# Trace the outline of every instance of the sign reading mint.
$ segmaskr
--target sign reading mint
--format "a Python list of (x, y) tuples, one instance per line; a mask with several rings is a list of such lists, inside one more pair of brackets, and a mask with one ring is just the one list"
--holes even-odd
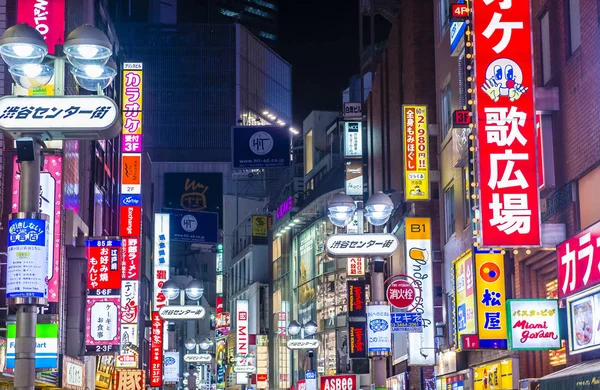
[(233, 168), (237, 169), (256, 168), (275, 168), (288, 167), (290, 163), (290, 134), (287, 128), (282, 126), (240, 126), (232, 128), (232, 154)]

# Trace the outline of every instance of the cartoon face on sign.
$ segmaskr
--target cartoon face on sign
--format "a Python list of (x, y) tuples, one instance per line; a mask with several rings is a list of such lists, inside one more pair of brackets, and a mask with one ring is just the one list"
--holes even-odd
[(520, 66), (514, 61), (507, 58), (500, 58), (493, 61), (488, 67), (486, 71), (486, 79), (482, 84), (481, 89), (495, 102), (499, 101), (501, 96), (508, 97), (511, 102), (518, 100), (529, 88), (522, 85), (523, 80), (523, 76)]

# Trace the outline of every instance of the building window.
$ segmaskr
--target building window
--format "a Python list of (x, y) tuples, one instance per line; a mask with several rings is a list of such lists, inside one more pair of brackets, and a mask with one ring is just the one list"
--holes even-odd
[(444, 192), (445, 225), (446, 235), (446, 242), (450, 239), (455, 232), (455, 224), (454, 201), (454, 186), (451, 184)]
[(549, 12), (545, 12), (540, 20), (541, 30), (541, 43), (542, 65), (542, 71), (543, 83), (544, 85), (550, 80), (551, 76), (551, 59), (549, 19)]
[(311, 172), (313, 168), (313, 134), (312, 129), (305, 134), (304, 149), (305, 154), (304, 157), (305, 175)]
[(451, 128), (452, 124), (452, 103), (451, 88), (451, 84), (449, 81), (448, 83), (441, 93), (442, 107), (442, 116), (443, 134), (443, 138), (445, 138)]
[(569, 30), (569, 40), (570, 54), (573, 54), (579, 47), (581, 43), (581, 25), (580, 4), (580, 0), (568, 0)]
[(448, 0), (439, 0), (440, 10), (440, 17), (439, 21), (440, 29), (440, 38), (442, 38), (449, 26), (450, 1)]

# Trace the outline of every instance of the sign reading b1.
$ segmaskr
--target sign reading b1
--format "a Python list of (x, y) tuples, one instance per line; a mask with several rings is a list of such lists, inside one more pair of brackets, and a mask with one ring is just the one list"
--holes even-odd
[(241, 126), (232, 128), (232, 137), (233, 145), (232, 149), (233, 161), (233, 168), (237, 169), (258, 168), (270, 168), (285, 167), (289, 166), (290, 160), (289, 146), (290, 136), (286, 128), (279, 126)]

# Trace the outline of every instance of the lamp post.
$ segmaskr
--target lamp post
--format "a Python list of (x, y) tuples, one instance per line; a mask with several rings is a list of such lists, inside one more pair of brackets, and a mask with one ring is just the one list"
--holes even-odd
[[(339, 193), (334, 195), (328, 205), (328, 216), (333, 225), (344, 228), (351, 222), (355, 211), (358, 214), (359, 234), (363, 234), (363, 210), (357, 208), (352, 198), (344, 193)], [(371, 195), (364, 208), (365, 216), (370, 224), (377, 227), (385, 225), (388, 221), (394, 209), (393, 203), (389, 196), (381, 192), (377, 192)], [(385, 264), (385, 258), (377, 256), (372, 258), (371, 287), (371, 302), (381, 303), (385, 302), (384, 276)], [(385, 388), (386, 384), (386, 360), (385, 356), (374, 356), (372, 360), (372, 378), (376, 388)]]
[[(312, 339), (317, 332), (318, 331), (318, 327), (316, 322), (312, 320), (309, 321), (303, 325), (294, 320), (289, 324), (287, 329), (289, 334), (293, 337), (300, 335), (300, 339), (305, 339), (305, 336), (310, 336), (308, 338)], [(310, 348), (307, 352), (310, 359), (310, 369), (313, 370), (314, 366), (314, 350)]]
[[(56, 94), (62, 95), (64, 90), (64, 58), (56, 56), (49, 56), (47, 46), (41, 34), (35, 29), (26, 24), (18, 24), (7, 29), (0, 38), (0, 56), (9, 67), (9, 71), (13, 79), (20, 87), (31, 90), (44, 87), (55, 74), (55, 82), (60, 84)], [(99, 92), (110, 84), (116, 74), (116, 70), (105, 65), (112, 55), (112, 45), (103, 32), (91, 26), (83, 26), (70, 33), (65, 42), (64, 49), (76, 81), (82, 88)], [(7, 295), (8, 303), (17, 307), (14, 388), (33, 390), (35, 385), (35, 359), (37, 307), (47, 305), (47, 293), (34, 297), (18, 293)], [(19, 187), (19, 213), (11, 214), (11, 220), (36, 217), (41, 220), (48, 218), (39, 214), (40, 169), (42, 165), (41, 146), (43, 132), (36, 129), (24, 129), (19, 132), (20, 136), (17, 140), (17, 153), (18, 161), (21, 165), (21, 177)], [(8, 269), (16, 259), (8, 251)], [(113, 138), (118, 134), (111, 132), (104, 134), (106, 138)], [(54, 68), (47, 63), (46, 58), (54, 62)]]

